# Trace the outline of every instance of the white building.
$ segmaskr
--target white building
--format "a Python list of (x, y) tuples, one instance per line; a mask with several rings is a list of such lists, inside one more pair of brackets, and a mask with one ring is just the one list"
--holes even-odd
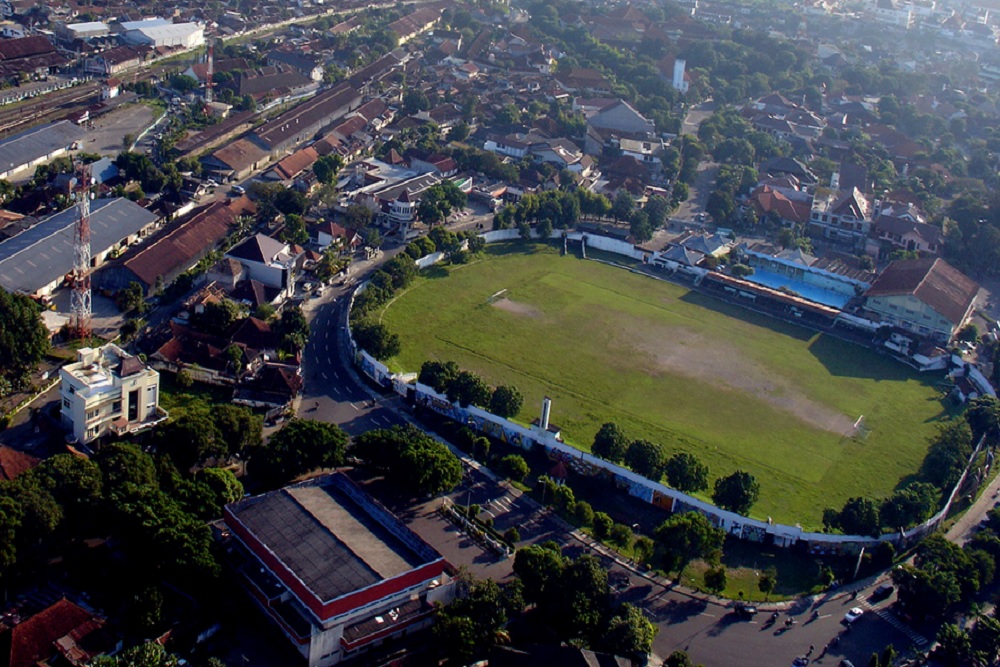
[[(142, 24), (150, 24), (126, 29), (123, 36), (127, 43), (137, 45), (147, 45), (155, 47), (179, 47), (187, 49), (191, 49), (205, 44), (204, 33), (204, 26), (196, 23), (160, 23), (156, 21), (143, 21)], [(132, 24), (122, 24), (123, 27)]]
[(263, 234), (256, 234), (235, 246), (226, 253), (224, 257), (236, 260), (244, 267), (248, 278), (258, 281), (266, 286), (278, 289), (282, 297), (289, 297), (293, 295), (295, 279), (296, 262), (302, 251), (294, 252), (290, 246)]
[(72, 433), (75, 440), (81, 443), (88, 443), (108, 433), (120, 435), (144, 430), (166, 419), (169, 414), (158, 407), (159, 389), (159, 375), (138, 358), (127, 353), (116, 345), (109, 344), (99, 348), (81, 348), (77, 353), (77, 361), (60, 369), (61, 414), (63, 423)]

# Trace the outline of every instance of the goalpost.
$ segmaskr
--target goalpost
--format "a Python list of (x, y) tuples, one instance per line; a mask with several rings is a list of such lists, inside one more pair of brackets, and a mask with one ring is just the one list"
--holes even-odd
[(508, 291), (506, 288), (500, 290), (489, 297), (487, 301), (488, 304), (492, 304), (500, 300), (505, 299)]

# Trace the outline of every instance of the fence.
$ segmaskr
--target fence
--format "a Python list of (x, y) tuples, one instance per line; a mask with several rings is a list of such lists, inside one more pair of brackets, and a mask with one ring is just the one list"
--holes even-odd
[[(386, 366), (356, 346), (348, 326), (348, 341), (359, 369), (377, 384), (405, 396), (413, 387), (417, 404), (508, 444), (527, 450), (541, 446), (552, 458), (564, 461), (567, 465), (592, 474), (605, 474), (630, 495), (672, 512), (698, 511), (731, 536), (749, 541), (771, 543), (780, 547), (788, 547), (805, 542), (811, 553), (837, 555), (856, 554), (863, 548), (871, 548), (882, 542), (890, 542), (898, 548), (904, 548), (935, 530), (946, 517), (956, 497), (968, 478), (973, 465), (984, 445), (985, 437), (981, 438), (942, 509), (924, 523), (907, 530), (884, 534), (878, 537), (807, 532), (797, 525), (791, 526), (742, 516), (644, 477), (628, 469), (592, 455), (565, 443), (552, 433), (535, 426), (528, 427), (495, 415), (474, 405), (462, 407), (430, 387), (417, 382), (410, 383), (412, 376), (393, 375)], [(643, 252), (626, 242), (606, 238), (600, 249), (612, 252), (617, 248), (630, 257)], [(497, 230), (480, 235), (487, 243), (520, 238), (517, 230)], [(571, 232), (568, 238), (584, 241), (588, 246), (597, 247), (595, 235)], [(368, 283), (362, 283), (352, 295), (348, 310), (353, 307), (354, 297), (363, 291)], [(553, 232), (553, 238), (562, 238), (564, 232)]]

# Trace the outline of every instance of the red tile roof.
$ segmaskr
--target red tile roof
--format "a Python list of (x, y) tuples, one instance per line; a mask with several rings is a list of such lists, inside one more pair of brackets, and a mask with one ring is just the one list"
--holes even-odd
[(155, 285), (157, 277), (171, 277), (177, 270), (185, 268), (214, 247), (224, 238), (240, 213), (246, 206), (239, 200), (227, 202), (215, 202), (201, 209), (161, 238), (146, 246), (123, 265), (149, 286)]
[(912, 260), (899, 260), (892, 262), (878, 278), (865, 295), (869, 297), (903, 295), (912, 295), (930, 307), (956, 325), (961, 324), (979, 291), (979, 285), (943, 260), (938, 258), (924, 258)]
[(0, 445), (0, 480), (8, 481), (12, 480), (21, 474), (39, 465), (40, 460), (34, 457), (4, 445)]
[(10, 667), (34, 667), (38, 662), (46, 661), (56, 653), (55, 642), (92, 619), (90, 613), (73, 603), (63, 599), (14, 627), (11, 631), (9, 663)]
[(292, 179), (304, 170), (310, 167), (315, 163), (319, 156), (318, 152), (312, 147), (307, 147), (286, 157), (277, 163), (275, 170), (285, 179)]

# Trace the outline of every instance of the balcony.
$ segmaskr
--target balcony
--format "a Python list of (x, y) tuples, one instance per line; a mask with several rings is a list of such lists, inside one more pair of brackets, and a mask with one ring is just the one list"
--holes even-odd
[(157, 406), (155, 415), (141, 422), (129, 422), (125, 416), (121, 416), (110, 424), (110, 430), (117, 435), (120, 436), (137, 433), (153, 427), (165, 421), (169, 418), (169, 412)]

